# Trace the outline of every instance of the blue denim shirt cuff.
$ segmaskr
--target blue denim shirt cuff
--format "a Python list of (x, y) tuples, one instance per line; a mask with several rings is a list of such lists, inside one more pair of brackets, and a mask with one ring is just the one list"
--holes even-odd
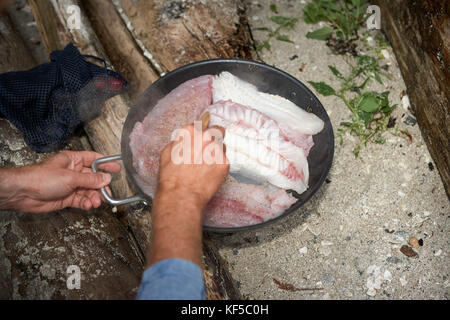
[(161, 261), (151, 266), (144, 272), (137, 299), (142, 300), (201, 300), (205, 299), (205, 290), (201, 268), (192, 262), (182, 259), (174, 258)]

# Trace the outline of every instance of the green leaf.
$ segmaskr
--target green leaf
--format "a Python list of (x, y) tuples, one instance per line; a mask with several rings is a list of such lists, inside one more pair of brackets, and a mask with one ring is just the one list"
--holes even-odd
[(333, 95), (336, 93), (334, 89), (330, 86), (327, 84), (323, 82), (318, 82), (308, 81), (314, 88), (317, 92), (325, 96), (328, 96)]
[(276, 39), (280, 41), (288, 42), (293, 43), (295, 42), (291, 41), (287, 35), (278, 35)]
[(365, 112), (360, 110), (359, 112), (358, 110), (358, 117), (363, 121), (366, 128), (367, 128), (371, 121), (373, 120), (374, 114), (372, 113)]
[(383, 84), (383, 83), (378, 73), (375, 73), (374, 76), (375, 79), (378, 83)]
[(315, 5), (316, 4), (310, 3), (303, 9), (304, 15), (304, 21), (309, 24), (313, 24), (317, 23), (321, 20), (320, 9)]
[(353, 125), (353, 123), (349, 122), (341, 122), (340, 125), (348, 127), (352, 127)]
[(287, 17), (279, 16), (271, 16), (270, 19), (272, 21), (279, 25), (283, 25), (288, 23), (292, 21), (292, 19)]
[(278, 13), (278, 10), (276, 5), (275, 4), (271, 4), (270, 6), (270, 10), (275, 13)]
[(331, 28), (326, 26), (320, 29), (316, 30), (312, 32), (308, 32), (306, 35), (307, 38), (321, 40), (327, 40), (331, 35), (333, 31)]
[(341, 73), (340, 73), (338, 69), (333, 66), (330, 65), (328, 66), (329, 68), (336, 77), (341, 79), (343, 78)]
[(364, 93), (360, 98), (358, 102), (358, 108), (363, 111), (369, 113), (373, 113), (380, 109), (380, 107), (381, 101), (377, 98), (378, 97), (370, 92), (368, 93)]

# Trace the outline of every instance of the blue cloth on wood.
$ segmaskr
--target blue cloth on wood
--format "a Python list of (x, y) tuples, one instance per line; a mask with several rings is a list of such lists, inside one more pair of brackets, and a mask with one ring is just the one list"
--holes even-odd
[(86, 61), (86, 57), (92, 57), (82, 55), (74, 45), (70, 44), (63, 50), (51, 52), (50, 62), (38, 66), (30, 70), (26, 71), (4, 73), (0, 75), (0, 117), (5, 117), (23, 133), (25, 141), (32, 149), (38, 152), (45, 152), (54, 151), (63, 145), (83, 121), (89, 121), (99, 115), (105, 101), (128, 87), (128, 83), (120, 74), (107, 69), (103, 59), (104, 67)]

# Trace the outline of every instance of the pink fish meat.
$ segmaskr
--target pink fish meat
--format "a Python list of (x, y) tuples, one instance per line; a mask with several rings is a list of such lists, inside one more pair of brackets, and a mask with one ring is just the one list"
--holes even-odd
[(137, 122), (130, 135), (130, 146), (133, 156), (133, 163), (138, 175), (134, 176), (145, 193), (153, 196), (157, 185), (157, 176), (159, 165), (160, 152), (170, 141), (171, 135), (174, 130), (184, 125), (191, 123), (198, 118), (201, 113), (211, 104), (212, 96), (212, 82), (213, 76), (205, 75), (185, 82), (172, 91), (159, 101), (144, 119), (142, 122)]
[(236, 182), (229, 177), (206, 207), (204, 214), (204, 225), (215, 227), (239, 227), (257, 224), (270, 220), (279, 216), (295, 203), (297, 199), (283, 189), (273, 188), (265, 186), (245, 184)]

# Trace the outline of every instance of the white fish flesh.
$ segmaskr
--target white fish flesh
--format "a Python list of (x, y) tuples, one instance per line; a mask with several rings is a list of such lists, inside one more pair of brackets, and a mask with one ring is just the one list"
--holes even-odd
[[(314, 114), (306, 111), (299, 107), (289, 100), (279, 96), (261, 92), (253, 85), (238, 78), (230, 73), (225, 71), (213, 79), (213, 102), (231, 100), (236, 103), (248, 106), (261, 112), (282, 125), (299, 134), (314, 135), (320, 132), (324, 126), (324, 122)], [(291, 136), (291, 134), (286, 135)]]
[(227, 149), (227, 157), (230, 163), (230, 172), (239, 174), (261, 183), (268, 183), (281, 188), (294, 190), (300, 194), (306, 191), (309, 177), (308, 164), (304, 151), (294, 144), (284, 135), (275, 121), (258, 111), (231, 101), (220, 101), (205, 109), (210, 115), (210, 125), (217, 125), (226, 128), (226, 132), (224, 142)]

